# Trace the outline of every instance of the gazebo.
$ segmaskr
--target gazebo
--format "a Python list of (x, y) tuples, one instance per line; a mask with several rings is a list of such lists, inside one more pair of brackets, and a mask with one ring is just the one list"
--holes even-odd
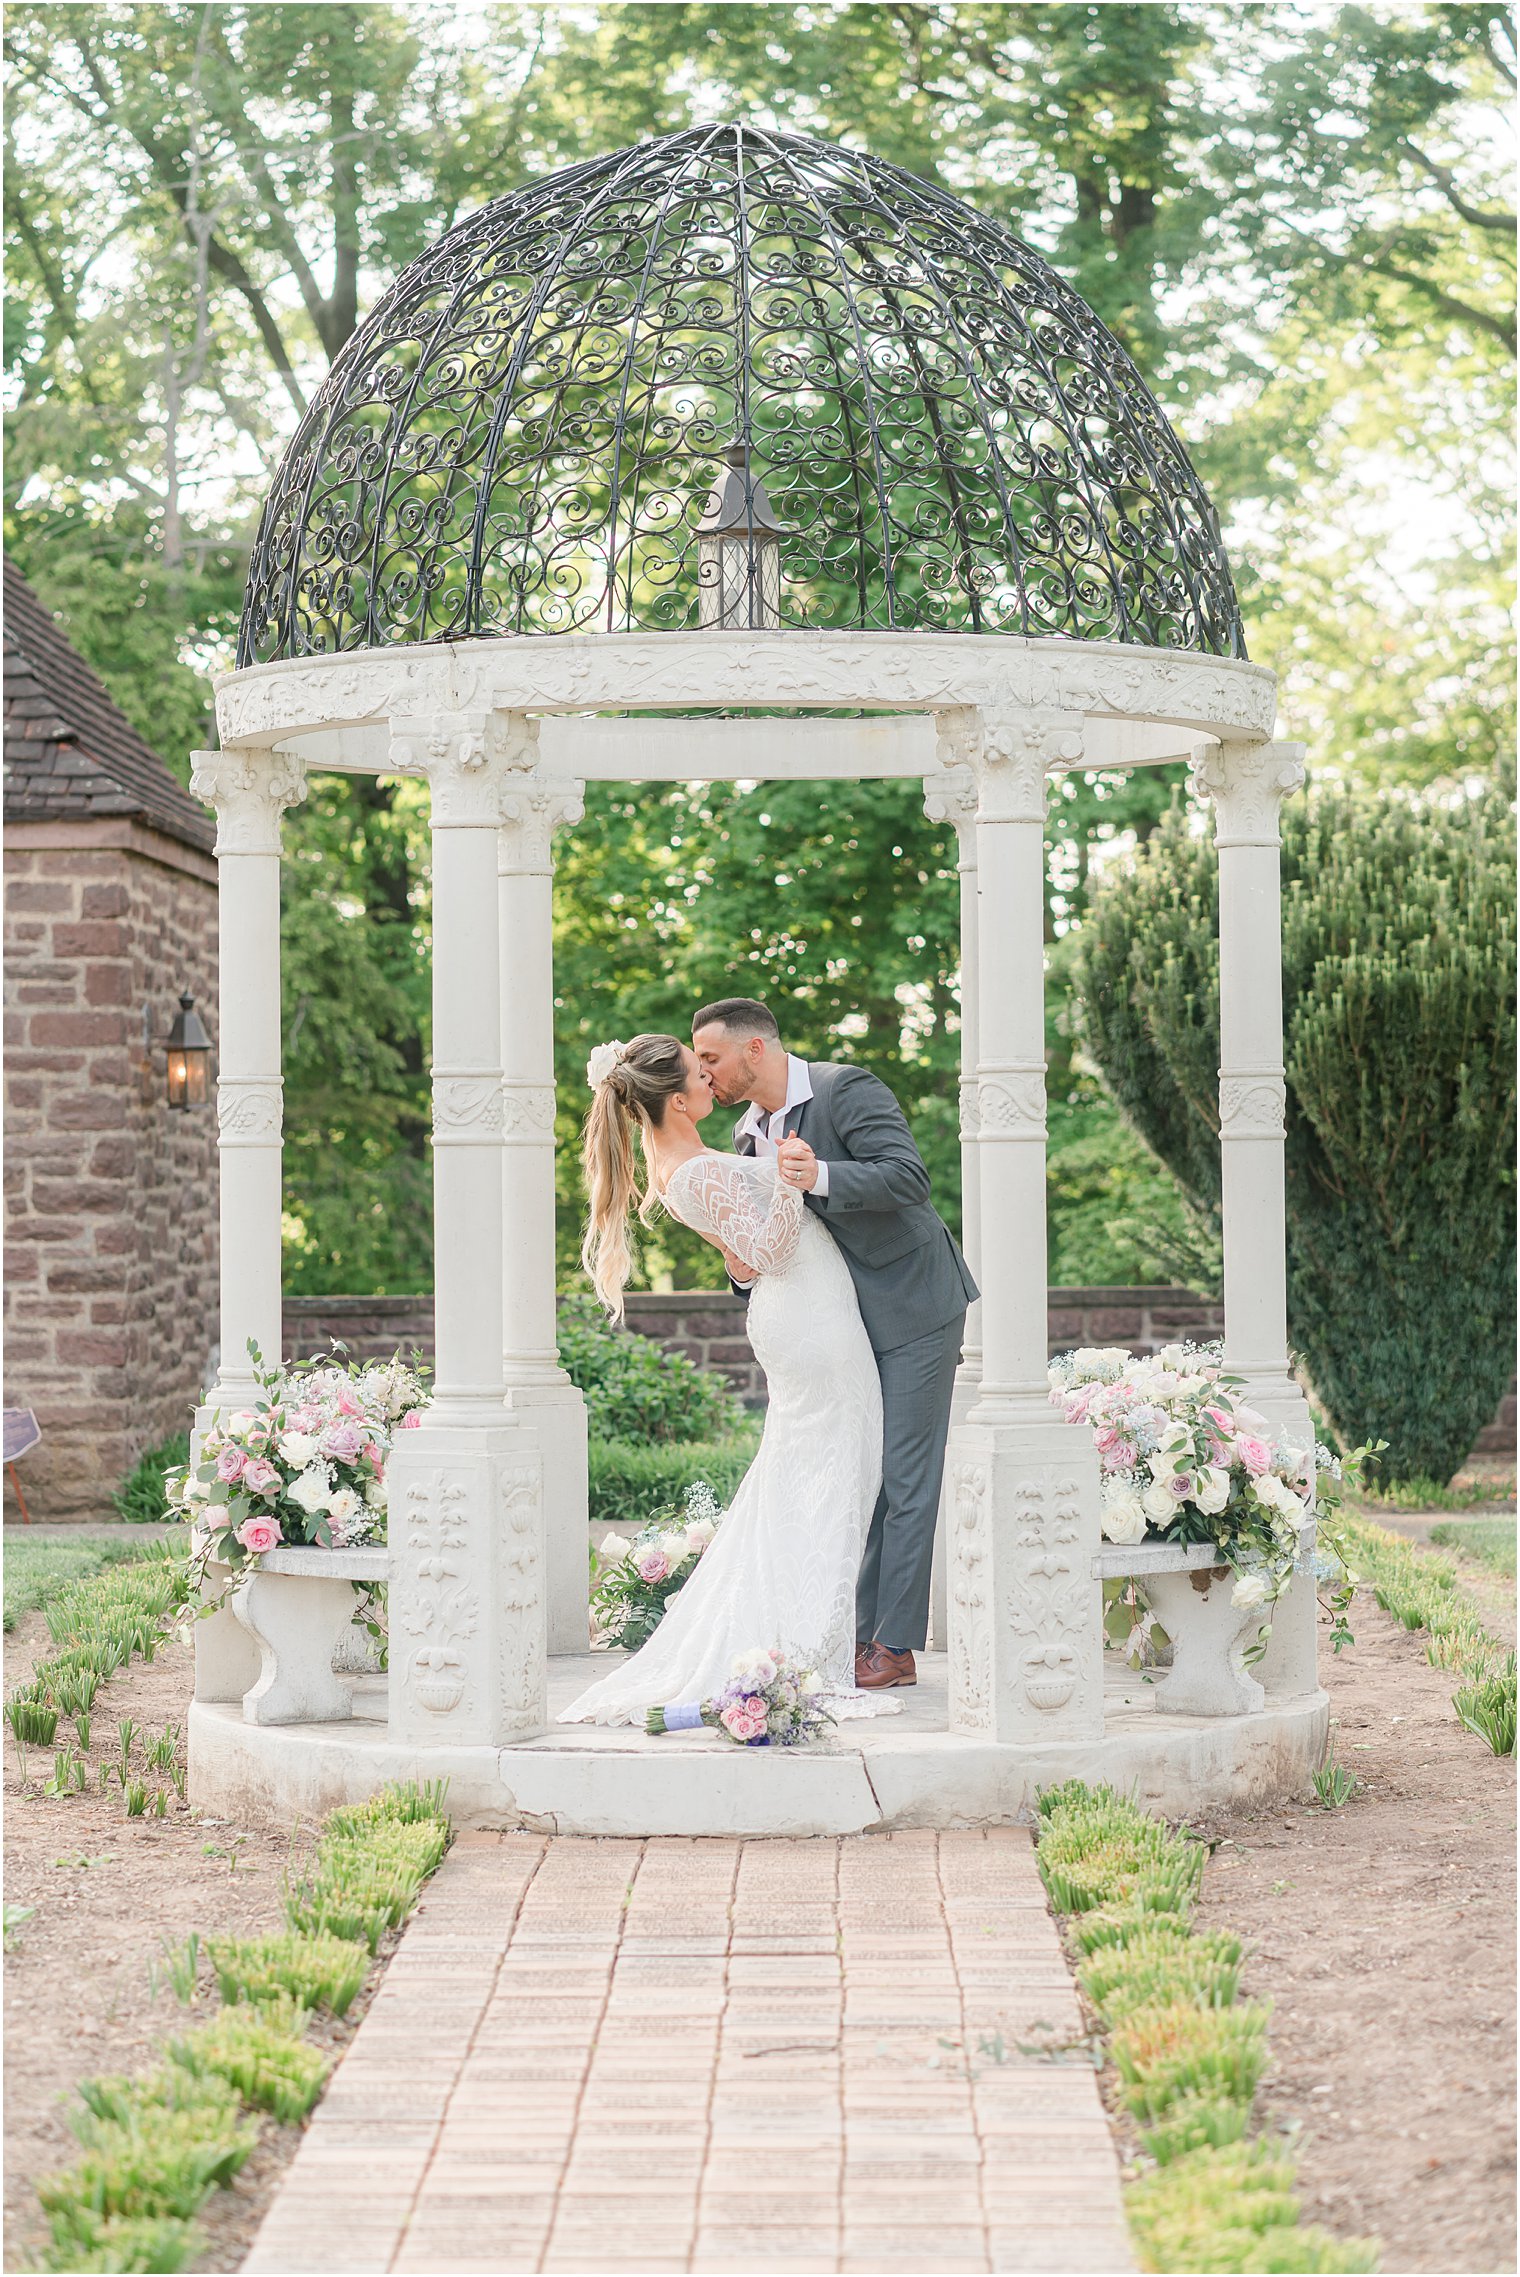
[[(198, 1797), (245, 1809), (324, 1806), (404, 1771), (451, 1777), (455, 1807), (591, 1832), (813, 1831), (1010, 1817), (1051, 1777), (1108, 1776), (1172, 1804), (1299, 1782), (1325, 1742), (1310, 1572), (1280, 1598), (1259, 1687), (1213, 1643), (1225, 1714), (1181, 1712), (1103, 1661), (1102, 1577), (1208, 1565), (1210, 1552), (1102, 1543), (1096, 1453), (1047, 1403), (1042, 890), (1048, 777), (1187, 759), (1213, 806), (1220, 863), (1225, 1356), (1271, 1424), (1312, 1441), (1309, 1412), (1287, 1364), (1277, 813), (1305, 777), (1301, 745), (1273, 742), (1274, 676), (1249, 662), (1216, 517), (1183, 448), (1122, 347), (1043, 260), (963, 204), (869, 155), (743, 124), (696, 128), (553, 175), (474, 214), (406, 269), (335, 363), (276, 474), (253, 555), (237, 668), (217, 684), (220, 751), (200, 754), (193, 787), (216, 810), (221, 884), (221, 1365), (213, 1409), (248, 1403), (248, 1342), (279, 1350), (281, 1143), (279, 920), (281, 819), (314, 769), (404, 773), (428, 783), (432, 834), (437, 1396), (390, 1461), (388, 1550), (271, 1553), (239, 1607), (200, 1624), (190, 1770)], [(551, 898), (554, 831), (578, 821), (588, 780), (920, 778), (930, 814), (955, 823), (961, 880), (965, 1242), (985, 1295), (969, 1323), (945, 1485), (946, 1638), (907, 1710), (792, 1758), (552, 1724), (554, 1704), (586, 1680), (585, 1413), (555, 1354)], [(384, 1679), (333, 1669), (355, 1577), (389, 1582), (390, 1666)]]

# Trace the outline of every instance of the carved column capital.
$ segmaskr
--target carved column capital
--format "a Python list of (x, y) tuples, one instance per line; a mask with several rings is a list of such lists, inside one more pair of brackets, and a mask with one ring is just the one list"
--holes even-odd
[(1250, 846), (1277, 847), (1281, 844), (1280, 813), (1282, 800), (1300, 790), (1306, 783), (1305, 744), (1281, 742), (1264, 744), (1222, 743), (1210, 746), (1189, 763), (1193, 780), (1200, 793), (1212, 801), (1216, 816), (1215, 842), (1218, 847)]
[(1044, 822), (1048, 773), (1052, 768), (1080, 766), (1085, 751), (1084, 716), (1041, 707), (1002, 706), (981, 711), (980, 816), (983, 821)]
[(578, 823), (584, 815), (584, 782), (568, 779), (548, 780), (535, 772), (515, 777), (504, 792), (498, 836), (498, 870), (500, 875), (552, 875), (552, 835), (561, 825)]
[(502, 819), (503, 805), (513, 780), (533, 767), (537, 754), (538, 719), (524, 713), (480, 711), (432, 714), (425, 717), (398, 716), (391, 720), (390, 763), (395, 772), (424, 776), (430, 785), (433, 828), (496, 828)]
[(192, 753), (191, 792), (216, 812), (217, 824), (216, 855), (280, 854), (282, 812), (306, 798), (306, 762), (298, 755), (264, 746)]
[(924, 810), (930, 821), (954, 824), (963, 858), (974, 855), (974, 826), (978, 802), (978, 770), (982, 754), (981, 717), (974, 707), (958, 706), (936, 713), (936, 752), (939, 772), (924, 779)]

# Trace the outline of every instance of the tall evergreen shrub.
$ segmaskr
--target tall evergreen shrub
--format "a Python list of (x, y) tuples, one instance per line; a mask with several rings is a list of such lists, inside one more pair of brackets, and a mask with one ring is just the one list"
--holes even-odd
[[(1387, 1439), (1386, 1477), (1450, 1479), (1492, 1416), (1512, 1371), (1515, 1292), (1515, 833), (1513, 815), (1497, 789), (1453, 803), (1329, 789), (1284, 807), (1283, 918), (1289, 1326), (1329, 1419), (1346, 1440)], [(1217, 855), (1178, 811), (1098, 894), (1083, 936), (1078, 979), (1088, 1040), (1123, 1113), (1173, 1173), (1193, 1206), (1217, 1223), (1219, 1213)]]

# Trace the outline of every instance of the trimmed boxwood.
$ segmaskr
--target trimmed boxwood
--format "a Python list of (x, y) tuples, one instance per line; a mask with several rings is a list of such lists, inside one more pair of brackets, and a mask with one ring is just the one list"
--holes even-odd
[(726, 1437), (650, 1445), (634, 1439), (592, 1437), (589, 1446), (589, 1515), (593, 1525), (619, 1521), (644, 1522), (684, 1501), (687, 1486), (704, 1480), (725, 1508), (755, 1455), (758, 1433), (754, 1429), (734, 1432)]

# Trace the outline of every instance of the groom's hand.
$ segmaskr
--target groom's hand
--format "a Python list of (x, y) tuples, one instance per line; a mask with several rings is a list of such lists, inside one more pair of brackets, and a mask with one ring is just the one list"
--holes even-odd
[(818, 1174), (818, 1162), (813, 1149), (799, 1136), (789, 1136), (781, 1140), (778, 1149), (778, 1162), (780, 1173), (785, 1183), (809, 1192), (816, 1185)]

